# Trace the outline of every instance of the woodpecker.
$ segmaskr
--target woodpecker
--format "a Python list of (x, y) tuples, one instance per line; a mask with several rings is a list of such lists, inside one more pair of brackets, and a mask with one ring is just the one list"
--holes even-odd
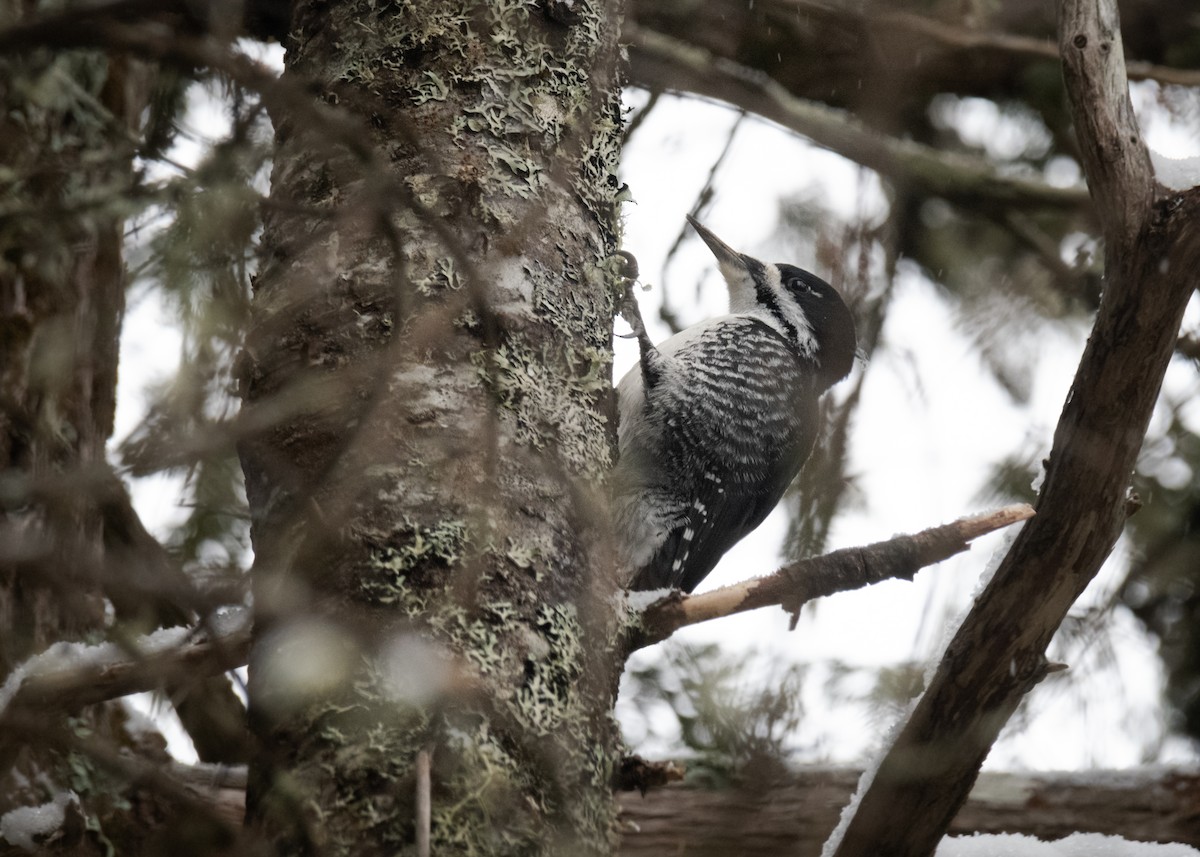
[(688, 221), (714, 254), (729, 291), (729, 313), (692, 326), (656, 346), (649, 341), (634, 304), (628, 314), (642, 359), (618, 384), (618, 461), (612, 476), (613, 505), (618, 537), (618, 555), (631, 575), (630, 590), (677, 588), (690, 593), (731, 547), (759, 525), (778, 502), (810, 454), (817, 436), (819, 397), (850, 373), (857, 346), (852, 315), (837, 290), (814, 274), (788, 264), (766, 264), (736, 251), (689, 215)]

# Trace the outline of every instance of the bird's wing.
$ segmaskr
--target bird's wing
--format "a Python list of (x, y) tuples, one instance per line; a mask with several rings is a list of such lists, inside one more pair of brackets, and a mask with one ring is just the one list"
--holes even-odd
[(710, 572), (730, 548), (758, 526), (778, 503), (811, 446), (811, 440), (802, 438), (797, 445), (803, 445), (803, 454), (798, 450), (791, 452), (792, 462), (780, 462), (778, 466), (769, 469), (767, 478), (750, 482), (727, 473), (719, 474), (711, 470), (705, 472), (694, 488), (693, 501), (680, 512), (680, 519), (670, 530), (649, 563), (641, 569), (633, 585), (636, 589), (676, 587), (690, 593)]

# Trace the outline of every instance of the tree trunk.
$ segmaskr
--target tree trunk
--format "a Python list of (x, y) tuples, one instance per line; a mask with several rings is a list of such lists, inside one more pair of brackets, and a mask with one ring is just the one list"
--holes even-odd
[[(395, 853), (424, 836), (415, 813), (418, 790), (430, 799), (432, 849), (439, 853), (607, 853), (616, 813), (608, 782), (619, 740), (611, 715), (619, 658), (613, 655), (622, 616), (609, 601), (615, 583), (598, 489), (610, 460), (609, 402), (619, 126), (614, 11), (580, 4), (429, 3), (396, 5), (361, 2), (297, 4), (275, 111), (277, 150), (244, 367), (247, 408), (272, 426), (242, 445), (255, 548), (255, 632), (250, 664), (252, 720), (266, 750), (251, 768), (247, 815), (282, 853)], [(415, 760), (422, 751), (432, 754), (430, 783), (417, 778)]]

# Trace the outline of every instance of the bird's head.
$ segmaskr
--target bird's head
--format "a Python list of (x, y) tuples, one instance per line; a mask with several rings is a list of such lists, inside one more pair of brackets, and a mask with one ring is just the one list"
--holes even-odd
[(729, 289), (731, 313), (750, 313), (768, 323), (793, 344), (799, 353), (817, 363), (819, 375), (827, 388), (849, 375), (856, 352), (856, 338), (853, 317), (839, 293), (829, 284), (812, 273), (788, 264), (765, 263), (733, 249), (690, 215), (688, 220), (715, 255), (719, 269)]

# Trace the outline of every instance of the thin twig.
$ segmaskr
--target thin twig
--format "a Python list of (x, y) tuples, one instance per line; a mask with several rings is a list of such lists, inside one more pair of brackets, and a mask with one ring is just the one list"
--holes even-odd
[(431, 752), (427, 749), (422, 749), (416, 754), (416, 839), (417, 857), (430, 857), (431, 815)]

